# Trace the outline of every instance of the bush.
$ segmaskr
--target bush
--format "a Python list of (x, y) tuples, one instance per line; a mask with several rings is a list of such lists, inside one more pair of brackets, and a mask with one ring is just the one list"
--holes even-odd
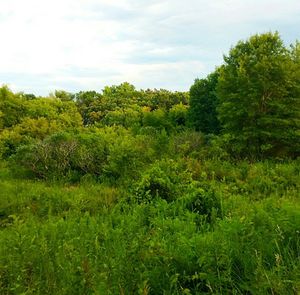
[(213, 221), (218, 217), (221, 217), (222, 215), (221, 201), (219, 196), (217, 196), (216, 192), (211, 189), (206, 190), (200, 187), (198, 188), (194, 188), (190, 193), (185, 196), (185, 200), (186, 208), (192, 212), (204, 216), (209, 223)]
[(191, 175), (187, 172), (186, 172), (182, 163), (177, 163), (173, 160), (160, 160), (162, 161), (157, 161), (153, 164), (142, 174), (141, 178), (136, 185), (135, 194), (139, 202), (148, 202), (153, 200), (156, 198), (160, 198), (170, 202), (174, 200), (179, 196), (186, 190), (188, 186), (191, 181)]
[(19, 164), (40, 178), (48, 178), (59, 179), (59, 178), (67, 175), (70, 171), (72, 167), (71, 164), (71, 156), (75, 151), (78, 146), (78, 144), (74, 138), (73, 140), (72, 135), (66, 133), (57, 133), (47, 138), (46, 140), (37, 142), (38, 143), (20, 147), (17, 150), (16, 155), (12, 158), (17, 165)]

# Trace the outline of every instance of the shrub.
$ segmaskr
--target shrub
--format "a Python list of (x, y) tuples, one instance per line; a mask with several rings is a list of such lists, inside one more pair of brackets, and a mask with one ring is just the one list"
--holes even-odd
[(192, 212), (204, 216), (208, 222), (214, 221), (216, 217), (221, 217), (222, 214), (220, 198), (213, 189), (206, 190), (200, 187), (193, 189), (190, 193), (185, 196), (185, 200), (186, 208)]
[(148, 202), (158, 197), (164, 199), (169, 202), (173, 201), (185, 191), (191, 181), (191, 174), (185, 171), (183, 163), (177, 163), (173, 160), (167, 159), (163, 159), (165, 160), (157, 161), (153, 164), (142, 174), (141, 178), (136, 185), (135, 194), (139, 202)]

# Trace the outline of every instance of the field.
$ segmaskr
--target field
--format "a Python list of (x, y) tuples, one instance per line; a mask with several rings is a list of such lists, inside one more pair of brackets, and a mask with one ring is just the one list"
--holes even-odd
[[(179, 166), (181, 181), (171, 180), (172, 188), (178, 195), (174, 201), (153, 196), (151, 202), (140, 199), (134, 187), (127, 185), (111, 186), (94, 182), (89, 179), (75, 185), (13, 178), (6, 164), (2, 163), (0, 185), (1, 210), (0, 253), (0, 272), (1, 294), (298, 294), (300, 287), (300, 200), (299, 195), (300, 175), (299, 162), (279, 163), (268, 162), (248, 163), (237, 163), (208, 161), (201, 163), (193, 161), (193, 170), (188, 171)], [(165, 160), (156, 163), (156, 167), (163, 167)], [(166, 192), (161, 185), (161, 195)]]
[(300, 43), (286, 47), (277, 32), (255, 35), (231, 48), (222, 65), (205, 78), (195, 80), (188, 93), (161, 89), (138, 90), (128, 82), (106, 87), (100, 92), (92, 91), (68, 92), (59, 89), (45, 98), (21, 92), (14, 93), (6, 86), (0, 86), (0, 295), (24, 294), (100, 294), (199, 294), (300, 295)]

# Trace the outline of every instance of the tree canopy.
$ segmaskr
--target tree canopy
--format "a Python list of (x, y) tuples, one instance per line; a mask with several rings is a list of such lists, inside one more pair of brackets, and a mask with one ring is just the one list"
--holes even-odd
[(196, 79), (194, 83), (190, 89), (190, 98), (189, 121), (191, 126), (195, 128), (195, 129), (204, 133), (219, 133), (220, 128), (220, 124), (217, 115), (216, 106), (217, 108), (218, 100), (216, 94), (216, 87), (218, 80), (218, 71), (216, 71), (209, 75), (204, 79)]
[(231, 49), (228, 55), (224, 57), (224, 64), (220, 68), (217, 89), (217, 94), (219, 101), (218, 112), (222, 127), (233, 151), (244, 154), (260, 155), (264, 154), (276, 156), (299, 153), (300, 108), (299, 103), (300, 98), (299, 77), (299, 43), (289, 48), (285, 47), (278, 33), (266, 33), (259, 35), (254, 35), (245, 41), (241, 41)]

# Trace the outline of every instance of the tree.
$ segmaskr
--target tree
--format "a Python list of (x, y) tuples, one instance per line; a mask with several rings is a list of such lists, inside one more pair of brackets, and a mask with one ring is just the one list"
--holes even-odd
[(24, 102), (20, 97), (20, 96), (13, 93), (8, 87), (4, 85), (4, 86), (0, 87), (0, 129), (10, 127), (20, 122), (22, 118), (23, 118), (25, 113)]
[(162, 109), (158, 109), (150, 112), (144, 112), (143, 115), (143, 126), (145, 127), (150, 126), (160, 130), (166, 129), (164, 130), (170, 131), (172, 127), (171, 123), (167, 115), (166, 111), (165, 111)]
[(139, 94), (137, 90), (136, 90), (134, 86), (127, 82), (124, 82), (119, 85), (107, 86), (103, 89), (103, 96), (112, 99), (110, 100), (115, 100), (119, 103), (126, 103), (127, 100), (131, 99)]
[(175, 105), (170, 109), (169, 114), (170, 119), (174, 126), (184, 126), (186, 125), (187, 111), (187, 106), (180, 103)]
[(88, 125), (92, 124), (100, 118), (98, 117), (103, 117), (102, 112), (102, 96), (101, 94), (96, 92), (97, 91), (80, 91), (79, 93), (75, 94), (75, 99), (77, 108), (81, 115), (82, 116), (84, 125)]
[(218, 80), (218, 71), (216, 71), (209, 75), (204, 79), (196, 79), (194, 83), (190, 89), (190, 106), (188, 114), (188, 119), (191, 126), (197, 130), (207, 134), (211, 133), (215, 134), (219, 133), (220, 128), (220, 124), (218, 119), (216, 110), (218, 102), (216, 94), (216, 87)]
[(159, 89), (150, 90), (152, 89), (148, 89), (145, 91), (140, 91), (140, 94), (142, 98), (140, 102), (144, 106), (148, 106), (152, 109), (150, 110), (164, 109), (165, 111), (169, 111), (174, 105), (182, 103), (183, 105), (187, 105), (188, 103), (189, 97), (187, 92), (173, 92), (163, 89)]
[(299, 43), (291, 48), (286, 48), (277, 32), (251, 36), (248, 40), (240, 42), (230, 50), (229, 55), (224, 57), (225, 64), (220, 68), (217, 92), (219, 103), (218, 111), (224, 134), (229, 141), (232, 151), (244, 155), (260, 156), (262, 155), (277, 156), (296, 155), (299, 151), (300, 139), (299, 128), (300, 124), (299, 107), (300, 92), (299, 83)]
[(80, 129), (82, 126), (82, 118), (73, 101), (63, 101), (54, 97), (45, 98), (27, 99), (22, 93), (18, 94), (14, 94), (5, 87), (0, 89), (0, 158), (7, 158), (14, 154), (19, 146), (38, 140), (42, 140), (49, 135), (57, 132), (60, 130), (69, 130)]
[(66, 91), (62, 90), (55, 90), (54, 95), (54, 97), (60, 99), (62, 101), (72, 101), (74, 99), (75, 95)]

